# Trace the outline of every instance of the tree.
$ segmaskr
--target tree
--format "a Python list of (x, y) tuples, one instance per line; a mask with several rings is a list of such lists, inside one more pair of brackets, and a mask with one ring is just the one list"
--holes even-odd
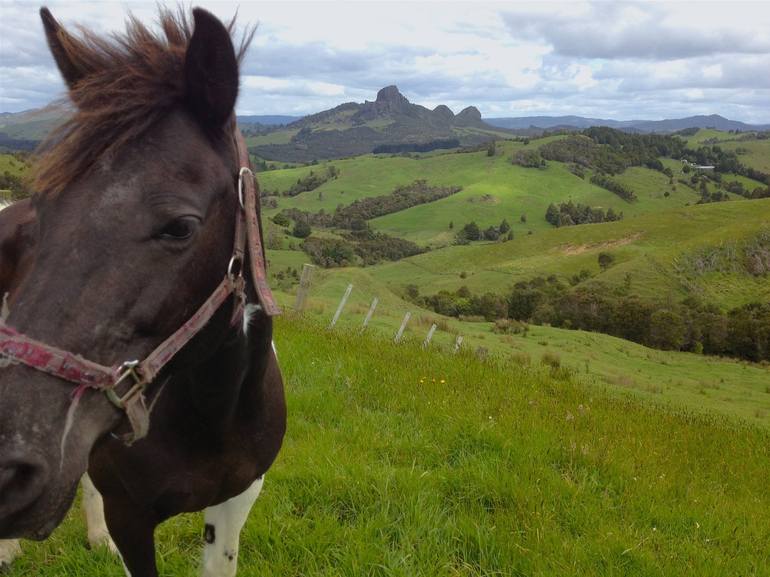
[(294, 227), (292, 231), (292, 235), (296, 237), (302, 239), (306, 238), (310, 235), (312, 231), (310, 226), (305, 220), (300, 220), (296, 222)]
[(684, 343), (686, 332), (685, 324), (681, 316), (675, 312), (670, 310), (656, 310), (650, 316), (650, 343), (653, 347), (666, 350), (679, 350)]
[(498, 228), (500, 234), (505, 234), (511, 230), (511, 228), (509, 224), (506, 219), (503, 219), (501, 223)]
[(472, 221), (464, 226), (461, 231), (461, 235), (466, 239), (471, 241), (480, 239), (481, 235), (480, 229), (476, 223)]
[(546, 221), (555, 226), (558, 226), (560, 212), (559, 211), (555, 204), (551, 203), (548, 207), (545, 216)]
[(282, 213), (278, 213), (272, 219), (275, 224), (282, 227), (288, 227), (291, 222), (286, 215)]
[(510, 230), (507, 235), (506, 240), (509, 241), (513, 240), (514, 239), (514, 235), (513, 230)]
[(615, 261), (615, 257), (611, 254), (606, 252), (600, 252), (598, 255), (598, 263), (602, 271), (606, 271)]
[(487, 157), (491, 157), (495, 156), (496, 152), (496, 144), (494, 140), (489, 143), (487, 150)]
[(491, 226), (485, 230), (483, 235), (486, 240), (495, 241), (499, 239), (500, 233), (497, 228)]

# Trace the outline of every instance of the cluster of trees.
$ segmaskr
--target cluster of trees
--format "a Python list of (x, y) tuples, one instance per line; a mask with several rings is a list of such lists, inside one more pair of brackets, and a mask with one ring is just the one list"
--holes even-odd
[(459, 147), (460, 143), (458, 139), (436, 139), (428, 142), (418, 143), (408, 143), (386, 144), (379, 145), (373, 148), (372, 154), (395, 154), (409, 152), (428, 152), (439, 149), (450, 149)]
[[(456, 236), (456, 244), (466, 244), (472, 241), (483, 240), (497, 241), (501, 239), (505, 241), (513, 239), (514, 235), (511, 227), (507, 220), (504, 218), (498, 226), (489, 226), (486, 230), (481, 230), (477, 223), (473, 221), (463, 226), (458, 232)], [(453, 228), (453, 223), (450, 223), (450, 228)]]
[(530, 168), (546, 168), (546, 162), (538, 149), (521, 149), (514, 153), (511, 159), (512, 164)]
[(644, 166), (662, 171), (664, 167), (657, 157), (663, 156), (680, 158), (685, 148), (684, 141), (670, 136), (629, 134), (605, 127), (594, 127), (577, 134), (542, 145), (539, 150), (543, 158), (577, 165), (611, 175), (620, 173), (630, 166)]
[(346, 233), (342, 239), (308, 237), (302, 242), (301, 246), (315, 264), (328, 268), (349, 266), (361, 264), (372, 265), (387, 260), (394, 261), (421, 253), (422, 249), (413, 242), (367, 229)]
[(303, 178), (299, 178), (296, 183), (291, 186), (288, 190), (283, 192), (283, 196), (291, 197), (296, 196), (304, 192), (315, 190), (323, 184), (330, 180), (335, 179), (339, 176), (340, 172), (334, 165), (328, 165), (325, 171), (317, 172), (311, 170), (308, 175)]
[(632, 202), (637, 200), (635, 193), (627, 187), (605, 175), (600, 173), (596, 173), (591, 176), (590, 182), (612, 192), (627, 202)]
[(350, 266), (356, 264), (356, 258), (354, 247), (351, 243), (341, 239), (332, 239), (326, 238), (308, 237), (302, 242), (301, 247), (314, 263), (320, 266), (328, 268)]
[(553, 225), (558, 227), (594, 223), (617, 221), (623, 219), (623, 212), (616, 213), (612, 207), (608, 208), (606, 212), (600, 208), (595, 208), (585, 205), (579, 203), (575, 205), (571, 200), (566, 203), (561, 203), (558, 205), (551, 203), (548, 207), (545, 216), (546, 221)]
[(680, 350), (709, 354), (732, 356), (757, 362), (770, 360), (770, 303), (750, 303), (725, 313), (713, 305), (704, 304), (691, 297), (682, 302), (664, 304), (643, 299), (601, 286), (571, 288), (552, 276), (547, 278), (540, 277), (517, 283), (507, 295), (488, 293), (474, 295), (466, 286), (454, 291), (443, 290), (431, 296), (411, 295), (419, 304), (447, 316), (478, 316), (490, 321), (508, 318), (516, 321), (606, 333), (652, 347), (667, 350)]
[(735, 173), (758, 181), (770, 185), (770, 175), (744, 165), (739, 160), (736, 152), (722, 149), (720, 146), (715, 145), (711, 146), (702, 146), (694, 150), (690, 149), (684, 149), (681, 155), (673, 158), (681, 158), (698, 165), (706, 165), (715, 166), (714, 171), (718, 173)]
[(396, 187), (391, 194), (360, 199), (347, 206), (338, 206), (332, 214), (326, 213), (323, 209), (317, 213), (311, 213), (294, 208), (290, 209), (284, 209), (281, 213), (285, 218), (297, 221), (302, 220), (313, 226), (341, 228), (356, 230), (360, 230), (366, 227), (366, 221), (450, 196), (460, 191), (463, 187), (439, 187), (429, 186), (425, 180), (416, 180), (410, 184)]
[(8, 171), (4, 171), (2, 175), (0, 175), (0, 190), (6, 190), (10, 191), (11, 200), (19, 200), (29, 196), (30, 192), (25, 183), (24, 178), (14, 174), (12, 174)]
[(354, 251), (365, 265), (372, 265), (386, 260), (393, 261), (422, 253), (422, 249), (413, 242), (379, 232), (366, 229), (354, 231), (344, 234), (344, 238), (354, 244)]

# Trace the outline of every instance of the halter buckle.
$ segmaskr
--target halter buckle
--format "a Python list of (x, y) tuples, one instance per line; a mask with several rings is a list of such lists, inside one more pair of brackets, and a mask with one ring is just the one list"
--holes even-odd
[[(146, 387), (147, 383), (137, 370), (140, 363), (138, 360), (124, 362), (118, 369), (118, 375), (112, 387), (104, 390), (105, 394), (110, 401), (117, 407), (124, 410), (126, 407), (126, 403), (138, 393), (141, 394)], [(133, 384), (126, 394), (121, 397), (115, 392), (115, 388), (122, 382), (129, 378), (133, 379)]]

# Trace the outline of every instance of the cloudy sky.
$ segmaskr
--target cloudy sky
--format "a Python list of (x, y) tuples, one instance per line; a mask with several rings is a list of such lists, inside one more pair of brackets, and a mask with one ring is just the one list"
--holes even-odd
[[(656, 119), (715, 113), (746, 122), (770, 123), (770, 2), (534, 2), (292, 2), (225, 2), (202, 0), (196, 3), (227, 19), (238, 9), (240, 23), (259, 23), (257, 36), (244, 66), (238, 113), (306, 115), (344, 102), (373, 100), (378, 89), (393, 83), (412, 101), (431, 107), (444, 102), (456, 112), (468, 105), (476, 105), (485, 117), (570, 114), (617, 119)], [(44, 105), (63, 94), (63, 87), (45, 45), (37, 12), (40, 2), (0, 0), (0, 111), (15, 112)], [(106, 32), (119, 29), (129, 11), (146, 21), (153, 21), (156, 2), (77, 2), (48, 0), (47, 4), (65, 27), (78, 23)]]

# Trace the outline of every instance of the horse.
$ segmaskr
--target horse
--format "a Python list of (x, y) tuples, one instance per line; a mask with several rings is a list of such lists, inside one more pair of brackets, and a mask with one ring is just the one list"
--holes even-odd
[(18, 230), (6, 244), (14, 262), (2, 252), (3, 274), (10, 293), (7, 318), (0, 322), (0, 351), (6, 366), (0, 372), (0, 539), (44, 539), (58, 526), (72, 502), (79, 480), (86, 470), (103, 499), (105, 523), (131, 577), (157, 577), (154, 535), (158, 523), (183, 512), (205, 510), (203, 577), (236, 575), (239, 533), (282, 444), (286, 428), (286, 409), (282, 378), (272, 341), (273, 315), (279, 313), (266, 281), (257, 189), (234, 114), (239, 82), (239, 64), (254, 33), (246, 31), (237, 51), (231, 37), (234, 29), (200, 8), (174, 14), (160, 9), (160, 34), (131, 18), (124, 34), (103, 38), (85, 30), (79, 37), (68, 33), (44, 7), (40, 13), (49, 47), (76, 110), (43, 147), (36, 165), (32, 220)]
[[(0, 202), (0, 319), (4, 320), (9, 314), (7, 299), (13, 295), (20, 280), (24, 278), (30, 266), (36, 239), (36, 214), (28, 198), (13, 204)], [(102, 498), (86, 473), (82, 479), (83, 495), (83, 508), (86, 518), (88, 543), (93, 548), (104, 546), (114, 553), (118, 552), (109, 534), (104, 517)], [(0, 570), (11, 563), (21, 552), (18, 540), (0, 540)], [(0, 368), (4, 362), (0, 357)]]

